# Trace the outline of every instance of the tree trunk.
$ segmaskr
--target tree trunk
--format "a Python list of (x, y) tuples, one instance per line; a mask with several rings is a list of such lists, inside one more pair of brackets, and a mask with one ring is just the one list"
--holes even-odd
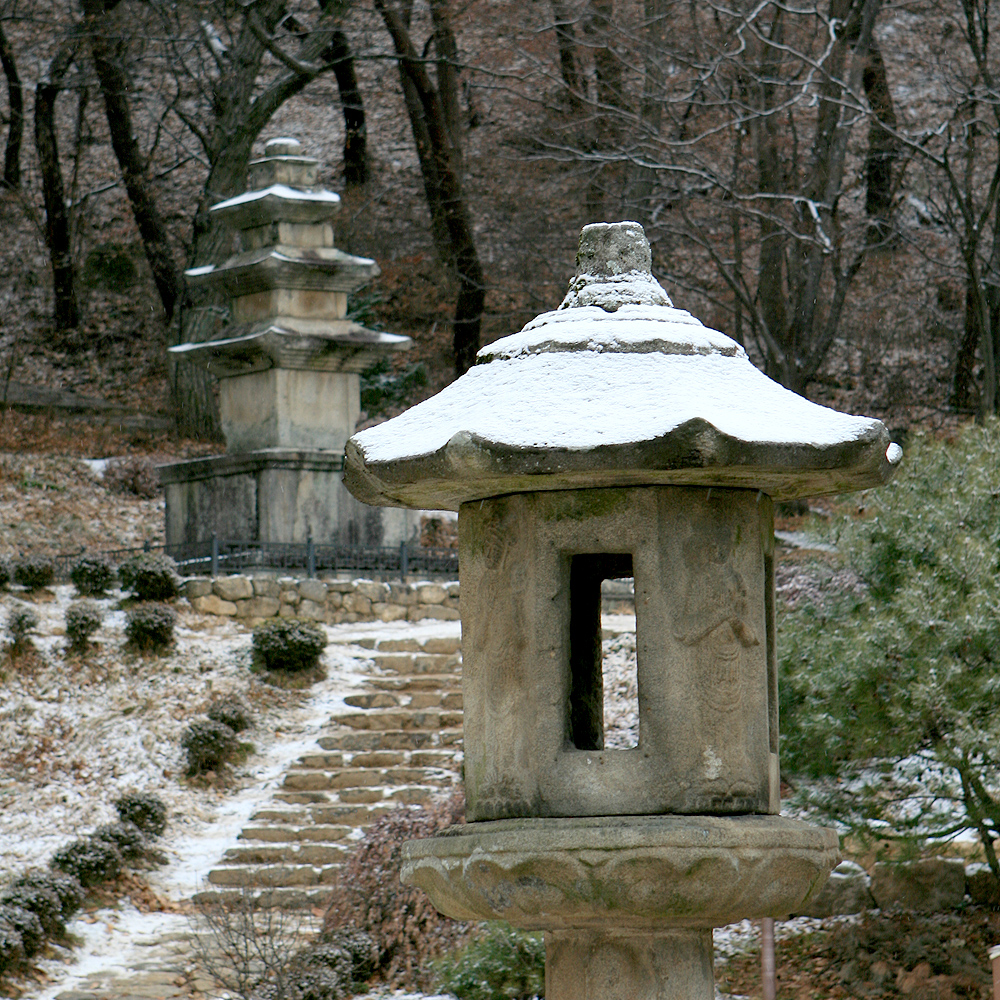
[(338, 86), (345, 124), (344, 157), (344, 181), (347, 186), (359, 186), (366, 183), (368, 175), (366, 118), (351, 51), (347, 37), (342, 31), (337, 31), (324, 58), (331, 63)]
[(4, 159), (3, 185), (14, 190), (20, 187), (20, 155), (23, 133), (24, 114), (23, 107), (23, 90), (18, 74), (13, 52), (0, 21), (0, 61), (7, 81), (10, 115), (10, 119)]
[(569, 18), (565, 0), (551, 0), (560, 65), (560, 72), (568, 93), (571, 107), (578, 107), (580, 102), (580, 78), (577, 66), (576, 53), (576, 40), (573, 22)]
[(36, 86), (35, 107), (35, 142), (41, 175), (46, 216), (45, 235), (53, 270), (54, 296), (54, 325), (59, 332), (77, 327), (80, 319), (71, 250), (69, 213), (66, 204), (54, 118), (55, 102), (62, 88), (66, 74), (75, 57), (79, 43), (79, 37), (75, 33), (62, 43), (50, 65), (47, 78)]
[(456, 374), (461, 375), (473, 364), (479, 345), (482, 314), (485, 302), (485, 280), (474, 239), (474, 231), (461, 183), (460, 158), (455, 147), (456, 136), (449, 127), (446, 100), (442, 100), (439, 90), (442, 79), (454, 81), (454, 77), (439, 77), (439, 89), (433, 86), (422, 59), (417, 54), (404, 21), (387, 0), (375, 0), (375, 6), (385, 22), (396, 51), (404, 95), (421, 164), (436, 241), (445, 234), (459, 285), (453, 325), (453, 349)]
[(868, 101), (873, 113), (869, 128), (868, 149), (866, 160), (866, 213), (873, 221), (873, 231), (870, 235), (877, 241), (885, 240), (891, 233), (892, 191), (892, 168), (897, 155), (897, 143), (892, 133), (897, 123), (883, 59), (876, 42), (872, 38), (867, 63), (861, 78)]
[(123, 44), (125, 36), (110, 23), (109, 14), (119, 0), (87, 0), (85, 6), (91, 53), (103, 96), (113, 149), (119, 164), (136, 223), (141, 235), (146, 256), (168, 321), (173, 317), (175, 305), (182, 291), (181, 277), (170, 246), (169, 239), (146, 174), (146, 166), (135, 135), (128, 98), (129, 84), (117, 45), (113, 41)]
[[(655, 149), (658, 144), (662, 116), (666, 77), (664, 63), (665, 57), (668, 8), (667, 0), (645, 0), (644, 9), (645, 28), (644, 81), (640, 112), (643, 134), (640, 143), (640, 150), (647, 144)], [(652, 209), (650, 202), (655, 183), (655, 171), (649, 167), (631, 163), (628, 167), (628, 175), (626, 183), (625, 206), (629, 218), (645, 222), (651, 217)]]

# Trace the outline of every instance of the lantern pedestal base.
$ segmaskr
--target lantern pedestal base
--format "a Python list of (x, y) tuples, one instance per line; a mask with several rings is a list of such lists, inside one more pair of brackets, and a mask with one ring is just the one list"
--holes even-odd
[(711, 930), (681, 930), (652, 933), (580, 930), (545, 932), (546, 954), (546, 1000), (714, 1000), (713, 950)]

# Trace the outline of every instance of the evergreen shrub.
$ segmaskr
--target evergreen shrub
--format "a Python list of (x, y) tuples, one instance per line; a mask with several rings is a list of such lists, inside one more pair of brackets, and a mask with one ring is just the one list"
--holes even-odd
[(211, 720), (199, 721), (192, 723), (184, 733), (182, 744), (187, 756), (189, 776), (217, 770), (232, 759), (238, 748), (237, 736), (228, 725)]
[(123, 822), (99, 826), (92, 835), (95, 840), (102, 841), (117, 849), (122, 859), (127, 862), (140, 860), (145, 854), (146, 844), (142, 831), (132, 823)]
[(127, 609), (125, 633), (130, 644), (137, 649), (144, 651), (160, 652), (172, 643), (174, 638), (174, 629), (177, 617), (173, 609), (166, 605), (158, 602), (146, 602)]
[(15, 604), (8, 612), (6, 622), (6, 629), (11, 638), (15, 650), (22, 650), (28, 642), (29, 635), (38, 625), (38, 618), (33, 609), (23, 604)]
[(154, 794), (139, 792), (129, 792), (115, 800), (114, 805), (121, 821), (125, 823), (131, 823), (144, 833), (153, 836), (160, 836), (165, 831), (167, 818), (166, 807), (162, 800)]
[(10, 582), (11, 578), (11, 567), (9, 561), (5, 559), (0, 559), (0, 590), (6, 589)]
[(440, 979), (440, 987), (462, 1000), (530, 1000), (535, 997), (544, 997), (545, 961), (545, 949), (542, 935), (519, 931), (504, 922), (491, 922), (484, 936), (473, 940), (456, 956), (442, 961), (437, 966)]
[(132, 593), (139, 601), (164, 601), (176, 597), (180, 591), (180, 580), (174, 560), (162, 553), (141, 553), (132, 557), (119, 566), (119, 575), (123, 588)]
[(102, 596), (115, 579), (116, 571), (112, 563), (107, 557), (100, 554), (84, 555), (75, 561), (70, 572), (70, 577), (79, 594), (86, 596)]
[(45, 934), (57, 937), (64, 933), (65, 927), (62, 917), (60, 897), (50, 888), (38, 885), (32, 886), (11, 886), (0, 895), (0, 905), (19, 907), (35, 914), (38, 918)]
[(5, 916), (0, 906), (0, 974), (12, 971), (21, 966), (25, 958), (23, 943), (21, 935), (17, 928)]
[(104, 614), (100, 606), (91, 601), (83, 601), (72, 604), (67, 610), (65, 616), (65, 629), (71, 645), (75, 649), (85, 648), (90, 638), (101, 626)]
[(929, 837), (947, 840), (967, 828), (978, 835), (993, 873), (1000, 876), (994, 844), (1000, 833), (1000, 483), (1000, 422), (994, 420), (962, 431), (952, 443), (919, 436), (909, 445), (903, 465), (892, 484), (862, 495), (856, 505), (866, 516), (844, 518), (830, 529), (831, 540), (861, 583), (781, 613), (778, 625), (781, 680), (782, 760), (784, 769), (812, 777), (803, 794), (805, 801), (874, 843), (908, 839), (913, 847)]
[(267, 670), (294, 672), (309, 670), (318, 666), (320, 656), (327, 645), (327, 636), (323, 628), (310, 622), (280, 618), (266, 621), (254, 628), (252, 643), (253, 649)]
[(72, 917), (79, 909), (85, 894), (79, 880), (71, 874), (56, 870), (30, 872), (21, 876), (11, 884), (10, 889), (26, 888), (30, 889), (39, 888), (55, 894), (59, 901), (61, 916), (65, 919)]
[(9, 904), (0, 904), (0, 924), (6, 923), (13, 927), (20, 937), (24, 956), (29, 959), (38, 952), (44, 943), (45, 935), (41, 922), (37, 914), (20, 906)]
[(53, 581), (55, 574), (55, 564), (50, 557), (39, 555), (22, 557), (14, 563), (14, 576), (15, 582), (31, 590), (36, 590), (49, 586)]
[(90, 888), (117, 877), (121, 869), (121, 856), (116, 847), (104, 841), (88, 838), (74, 841), (56, 851), (53, 855), (50, 863), (52, 867), (74, 875), (83, 887)]
[(210, 720), (221, 723), (227, 726), (235, 733), (239, 733), (249, 729), (252, 724), (252, 716), (248, 707), (238, 698), (234, 696), (226, 696), (212, 702), (206, 713)]

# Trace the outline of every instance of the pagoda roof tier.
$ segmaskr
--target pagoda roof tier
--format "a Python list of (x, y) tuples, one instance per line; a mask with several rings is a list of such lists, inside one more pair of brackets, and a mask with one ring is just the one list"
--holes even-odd
[(881, 485), (891, 478), (903, 454), (879, 420), (844, 414), (812, 402), (769, 379), (752, 364), (742, 346), (674, 306), (650, 273), (650, 249), (637, 222), (585, 227), (577, 263), (581, 268), (559, 310), (540, 315), (520, 332), (481, 349), (475, 366), (440, 393), (386, 422), (353, 436), (346, 447), (345, 482), (357, 497), (368, 504), (455, 510), (464, 502), (517, 492), (662, 484), (759, 489), (777, 500), (846, 492)]
[(186, 343), (169, 348), (170, 352), (206, 369), (218, 378), (232, 377), (275, 368), (337, 372), (362, 372), (391, 351), (409, 349), (413, 341), (407, 336), (374, 331), (349, 321), (313, 321), (284, 318), (279, 322), (272, 321), (226, 328), (231, 335), (226, 338), (198, 343)]
[(273, 222), (289, 222), (303, 224), (314, 224), (328, 222), (339, 212), (341, 200), (338, 194), (324, 189), (305, 190), (282, 184), (273, 184), (264, 189), (248, 191), (213, 206), (211, 212), (220, 216), (228, 226), (235, 230), (254, 228)]
[(221, 265), (209, 265), (188, 269), (185, 273), (189, 280), (196, 285), (212, 285), (220, 287), (232, 298), (277, 288), (300, 290), (352, 293), (380, 274), (380, 269), (374, 260), (352, 255), (331, 247), (300, 247), (278, 244), (237, 253)]

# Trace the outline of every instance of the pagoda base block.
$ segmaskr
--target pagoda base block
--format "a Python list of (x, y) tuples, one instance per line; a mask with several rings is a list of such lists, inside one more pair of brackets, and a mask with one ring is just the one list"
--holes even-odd
[(158, 469), (166, 500), (166, 545), (209, 541), (214, 533), (220, 540), (275, 542), (306, 542), (310, 535), (318, 544), (333, 543), (372, 546), (388, 546), (411, 540), (419, 530), (419, 511), (371, 507), (356, 500), (342, 484), (342, 454), (334, 452), (269, 448), (238, 454), (222, 455), (162, 465)]

